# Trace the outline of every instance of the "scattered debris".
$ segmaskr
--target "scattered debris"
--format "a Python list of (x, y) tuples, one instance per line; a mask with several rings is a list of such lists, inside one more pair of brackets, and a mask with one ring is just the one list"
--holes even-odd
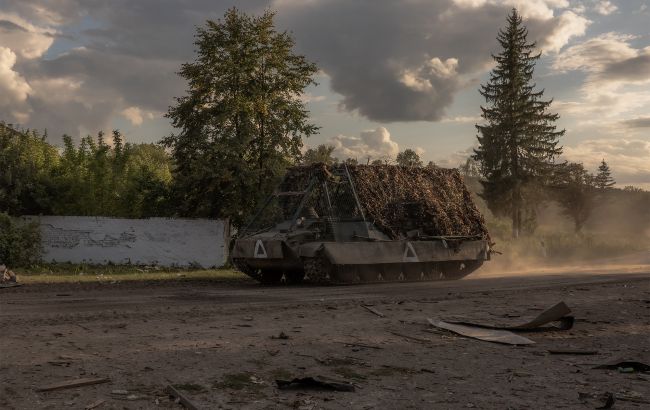
[(102, 399), (100, 399), (84, 407), (84, 410), (91, 410), (96, 408), (100, 406), (106, 402), (106, 400)]
[(8, 269), (4, 264), (0, 264), (0, 288), (7, 288), (20, 286), (23, 284), (17, 283), (17, 278), (14, 272)]
[(597, 407), (597, 409), (610, 409), (614, 406), (616, 399), (615, 395), (613, 393), (608, 392), (606, 395), (605, 403), (601, 407)]
[(385, 318), (385, 315), (373, 307), (372, 306), (364, 305), (360, 305), (364, 308), (374, 314), (382, 318)]
[(382, 347), (364, 344), (360, 343), (351, 342), (347, 342), (335, 341), (338, 343), (344, 344), (344, 345), (360, 347), (364, 348), (379, 349), (377, 350), (383, 349)]
[(289, 336), (282, 331), (276, 336), (271, 336), (271, 340), (272, 339), (286, 340), (290, 338)]
[(327, 390), (331, 391), (354, 392), (355, 390), (354, 385), (343, 382), (336, 382), (319, 380), (312, 377), (307, 377), (303, 378), (295, 378), (291, 381), (283, 380), (276, 380), (277, 387), (282, 390), (293, 389), (306, 389)]
[(83, 379), (78, 379), (67, 381), (46, 386), (37, 389), (36, 392), (43, 392), (57, 390), (79, 387), (98, 384), (110, 382), (110, 378), (81, 378)]
[(435, 321), (431, 319), (428, 319), (429, 323), (434, 326), (443, 329), (468, 337), (491, 342), (513, 345), (525, 345), (534, 344), (535, 342), (529, 339), (514, 333), (510, 331), (490, 328), (486, 328), (475, 326), (450, 323), (443, 321)]
[(587, 350), (571, 349), (552, 349), (547, 351), (549, 352), (547, 353), (558, 355), (597, 355), (598, 351)]
[(188, 398), (171, 385), (166, 386), (166, 392), (172, 397), (180, 404), (189, 410), (198, 410), (198, 407), (191, 402)]
[(550, 329), (557, 330), (567, 330), (571, 329), (575, 320), (573, 316), (569, 316), (570, 308), (564, 302), (560, 302), (555, 305), (545, 310), (536, 317), (524, 323), (516, 325), (500, 324), (495, 325), (491, 324), (476, 323), (464, 321), (456, 321), (448, 320), (445, 322), (455, 324), (478, 327), (489, 329), (510, 330), (525, 330), (529, 331), (536, 330), (544, 330), (550, 328), (542, 328), (543, 325), (555, 322), (559, 322), (557, 326), (551, 326)]
[(632, 372), (650, 372), (650, 365), (641, 362), (629, 360), (622, 360), (618, 359), (602, 365), (600, 365), (595, 367), (595, 369), (611, 369), (615, 370), (622, 369), (632, 369), (631, 373)]

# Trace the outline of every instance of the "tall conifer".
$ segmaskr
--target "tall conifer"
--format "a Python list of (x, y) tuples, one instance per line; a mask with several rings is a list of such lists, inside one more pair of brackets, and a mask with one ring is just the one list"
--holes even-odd
[(532, 198), (528, 193), (534, 191), (526, 188), (543, 180), (549, 173), (554, 163), (554, 158), (561, 153), (559, 139), (565, 131), (557, 131), (555, 122), (560, 116), (547, 111), (553, 100), (543, 101), (544, 90), (536, 91), (536, 85), (533, 81), (534, 67), (541, 54), (535, 52), (536, 44), (527, 42), (528, 31), (515, 8), (507, 18), (507, 27), (499, 32), (497, 39), (502, 49), (499, 54), (493, 55), (496, 65), (485, 85), (481, 85), (480, 92), (487, 104), (481, 107), (484, 124), (477, 125), (479, 146), (472, 157), (480, 163), (481, 173), (486, 179), (482, 182), (484, 190), (483, 195), (492, 211), (498, 214), (508, 214), (512, 220), (513, 236), (518, 237), (526, 212), (532, 209)]

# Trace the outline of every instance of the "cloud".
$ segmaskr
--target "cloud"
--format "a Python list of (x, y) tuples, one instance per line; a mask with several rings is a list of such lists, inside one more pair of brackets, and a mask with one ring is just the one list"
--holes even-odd
[(638, 117), (640, 118), (636, 118), (622, 121), (623, 125), (624, 125), (630, 128), (650, 128), (650, 117)]
[(570, 161), (583, 163), (591, 172), (596, 172), (601, 160), (605, 159), (610, 168), (618, 186), (635, 185), (647, 188), (650, 186), (650, 141), (637, 139), (615, 138), (607, 138), (582, 141), (576, 145), (564, 147), (563, 157)]
[(455, 95), (467, 86), (476, 84), (476, 79), (492, 65), (491, 53), (499, 51), (496, 36), (499, 29), (504, 26), (507, 14), (513, 6), (519, 7), (529, 29), (531, 41), (538, 40), (545, 51), (559, 51), (571, 38), (583, 34), (589, 22), (586, 18), (564, 8), (569, 6), (569, 1), (553, 0), (519, 1), (475, 0), (447, 0), (434, 2), (414, 1), (362, 0), (356, 1), (333, 0), (329, 1), (294, 2), (279, 11), (278, 18), (282, 25), (291, 29), (295, 35), (298, 47), (318, 64), (330, 76), (332, 89), (342, 95), (341, 106), (344, 110), (357, 113), (371, 120), (382, 122), (409, 121), (436, 121), (444, 118), (446, 109), (453, 103)]
[(135, 126), (141, 126), (146, 118), (150, 120), (154, 118), (154, 113), (150, 112), (145, 112), (140, 108), (136, 106), (131, 106), (121, 111), (121, 114)]
[(9, 48), (22, 58), (31, 59), (41, 57), (50, 47), (53, 43), (58, 31), (45, 27), (39, 27), (16, 15), (0, 11), (0, 46)]
[(9, 111), (12, 117), (20, 122), (28, 121), (28, 114), (26, 110), (25, 103), (31, 91), (31, 87), (23, 77), (13, 69), (16, 62), (16, 54), (11, 50), (5, 47), (0, 47), (0, 108)]
[(352, 158), (362, 161), (368, 158), (372, 160), (376, 159), (395, 158), (399, 150), (399, 146), (396, 142), (392, 140), (389, 131), (383, 127), (379, 127), (373, 130), (368, 130), (361, 132), (359, 137), (354, 137), (342, 135), (338, 135), (329, 139), (326, 144), (334, 146), (333, 156), (341, 159)]
[[(476, 85), (477, 79), (493, 64), (490, 55), (498, 49), (495, 38), (511, 7), (517, 6), (526, 19), (530, 40), (538, 40), (546, 51), (558, 51), (572, 38), (583, 34), (588, 21), (583, 16), (568, 9), (570, 2), (562, 0), (466, 0), (416, 1), (368, 0), (308, 0), (250, 0), (239, 6), (246, 12), (259, 14), (269, 6), (278, 10), (277, 27), (293, 33), (299, 51), (318, 64), (329, 77), (332, 90), (341, 95), (340, 108), (379, 122), (441, 120), (459, 90)], [(108, 2), (73, 0), (44, 0), (12, 1), (0, 0), (0, 44), (17, 54), (16, 71), (32, 88), (25, 112), (39, 113), (29, 117), (28, 127), (49, 128), (51, 134), (84, 130), (94, 132), (109, 125), (110, 121), (132, 106), (147, 112), (164, 112), (176, 96), (184, 95), (184, 81), (175, 74), (182, 63), (194, 59), (193, 33), (207, 19), (218, 19), (233, 2), (224, 0), (196, 0), (188, 3), (171, 0), (115, 0)], [(0, 117), (12, 115), (8, 108), (0, 107)], [(69, 43), (64, 51), (56, 47), (59, 40)], [(305, 99), (314, 102), (323, 97), (304, 95)], [(64, 95), (47, 93), (57, 86)]]
[(581, 43), (570, 46), (557, 55), (551, 67), (558, 73), (577, 71), (587, 74), (585, 80), (580, 89), (581, 100), (575, 101), (558, 101), (558, 107), (565, 108), (564, 112), (583, 118), (585, 122), (595, 124), (618, 119), (622, 115), (633, 115), (650, 108), (650, 93), (647, 89), (650, 79), (650, 47), (636, 48), (632, 46), (634, 36), (613, 32), (602, 34)]
[(600, 0), (602, 1), (597, 1), (596, 6), (595, 4), (594, 9), (598, 14), (605, 15), (609, 15), (613, 13), (619, 8), (610, 1), (604, 0)]

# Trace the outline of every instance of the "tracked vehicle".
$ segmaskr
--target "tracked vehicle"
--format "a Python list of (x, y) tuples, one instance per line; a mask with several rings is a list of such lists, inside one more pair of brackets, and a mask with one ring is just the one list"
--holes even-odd
[(478, 269), (490, 256), (490, 242), (483, 218), (476, 208), (458, 171), (436, 167), (414, 168), (385, 165), (318, 165), (289, 168), (283, 181), (257, 213), (248, 226), (240, 231), (231, 251), (231, 261), (237, 269), (264, 284), (297, 283), (304, 281), (317, 284), (338, 284), (459, 279)]

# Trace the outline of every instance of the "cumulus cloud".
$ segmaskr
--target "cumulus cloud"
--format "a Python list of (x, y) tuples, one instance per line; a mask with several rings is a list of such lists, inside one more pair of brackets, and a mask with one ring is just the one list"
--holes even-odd
[(12, 117), (21, 122), (26, 121), (28, 116), (24, 109), (20, 109), (26, 101), (31, 90), (30, 86), (22, 76), (13, 69), (16, 62), (16, 54), (11, 50), (5, 47), (0, 47), (0, 107), (10, 112)]
[(607, 138), (582, 141), (578, 144), (564, 147), (563, 157), (571, 161), (582, 163), (594, 173), (603, 158), (609, 164), (613, 176), (619, 186), (634, 185), (650, 188), (650, 141), (636, 139), (616, 138)]
[(580, 90), (581, 99), (577, 101), (558, 101), (558, 107), (563, 107), (567, 113), (584, 117), (586, 122), (601, 123), (625, 115), (632, 115), (650, 107), (650, 93), (647, 89), (647, 85), (650, 81), (650, 47), (637, 48), (632, 45), (634, 36), (612, 32), (602, 34), (581, 43), (568, 47), (555, 58), (552, 68), (558, 72), (578, 71), (586, 74), (586, 78)]
[(613, 13), (619, 8), (610, 1), (606, 0), (600, 0), (602, 1), (597, 1), (594, 7), (594, 9), (598, 14), (605, 15), (609, 15)]
[(406, 121), (436, 121), (442, 119), (457, 93), (469, 85), (476, 85), (476, 78), (492, 65), (491, 54), (499, 50), (495, 38), (511, 8), (517, 6), (525, 18), (531, 41), (537, 40), (544, 51), (556, 52), (566, 45), (570, 38), (584, 34), (589, 21), (584, 17), (568, 9), (569, 2), (560, 0), (535, 0), (531, 1), (503, 0), (448, 0), (433, 2), (415, 1), (361, 0), (357, 1), (333, 0), (329, 1), (291, 2), (291, 6), (280, 10), (278, 17), (280, 22), (294, 32), (300, 49), (319, 64), (330, 77), (332, 89), (342, 95), (341, 106), (345, 111), (356, 112), (369, 119), (381, 122)]
[(45, 27), (39, 27), (16, 15), (4, 12), (0, 12), (0, 45), (10, 49), (23, 58), (30, 59), (41, 57), (51, 46), (57, 33), (55, 30)]
[[(239, 6), (246, 12), (260, 13), (269, 6), (278, 10), (278, 28), (292, 30), (299, 50), (318, 64), (328, 76), (333, 90), (341, 95), (340, 107), (379, 122), (431, 120), (441, 120), (457, 93), (477, 80), (492, 64), (490, 54), (497, 50), (496, 35), (511, 7), (517, 6), (525, 18), (531, 40), (538, 40), (544, 51), (558, 51), (572, 38), (583, 34), (588, 20), (569, 8), (569, 2), (562, 0), (446, 0), (437, 1), (346, 0), (250, 0)], [(32, 113), (28, 126), (49, 128), (52, 134), (83, 129), (94, 131), (107, 126), (110, 120), (131, 107), (137, 107), (145, 112), (164, 112), (176, 96), (184, 94), (184, 82), (174, 74), (182, 63), (193, 59), (193, 29), (208, 19), (219, 19), (232, 2), (224, 0), (199, 0), (188, 2), (169, 0), (116, 0), (105, 2), (77, 0), (42, 0), (18, 1), (0, 0), (0, 45), (12, 50), (19, 58), (14, 69), (33, 89), (26, 103)], [(44, 56), (57, 39), (64, 38), (77, 46), (61, 54)], [(54, 87), (60, 87), (62, 95), (47, 94)], [(304, 95), (305, 100), (316, 101), (322, 96)], [(0, 116), (10, 115), (6, 109), (0, 108)]]
[(370, 158), (371, 160), (378, 159), (395, 158), (399, 150), (399, 146), (396, 142), (392, 140), (389, 131), (383, 127), (379, 127), (373, 130), (368, 130), (361, 132), (359, 137), (340, 135), (330, 138), (326, 143), (334, 147), (333, 155), (339, 159), (353, 158), (362, 161)]
[(121, 111), (121, 113), (126, 119), (130, 121), (132, 125), (138, 126), (142, 125), (145, 119), (149, 119), (150, 120), (154, 118), (154, 113), (150, 112), (145, 112), (139, 107), (135, 106), (131, 106)]

